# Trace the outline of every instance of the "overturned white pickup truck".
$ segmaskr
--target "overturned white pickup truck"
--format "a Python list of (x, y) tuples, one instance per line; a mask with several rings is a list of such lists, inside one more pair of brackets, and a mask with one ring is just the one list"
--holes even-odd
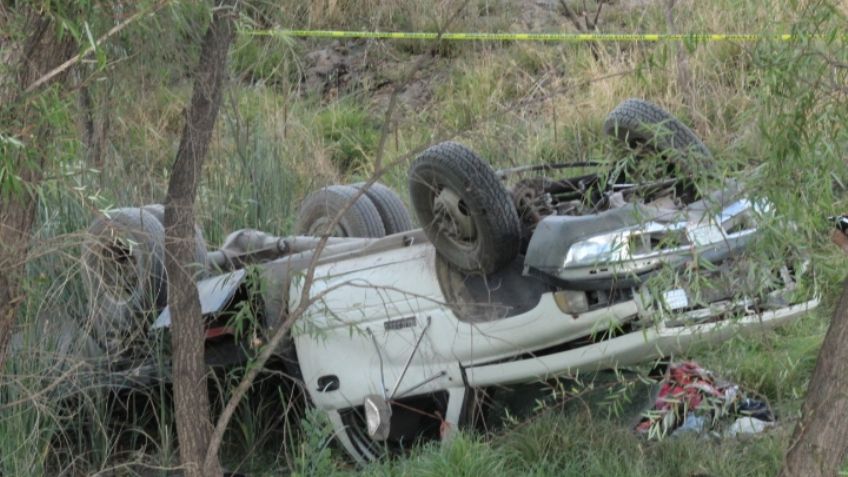
[[(303, 304), (304, 310), (279, 354), (301, 380), (312, 405), (327, 412), (342, 445), (356, 461), (367, 461), (422, 438), (441, 438), (464, 423), (472, 407), (472, 388), (543, 380), (562, 374), (637, 364), (682, 351), (694, 342), (718, 341), (743, 331), (762, 331), (796, 318), (819, 304), (816, 298), (799, 296), (796, 287), (804, 260), (788, 260), (751, 286), (743, 256), (763, 217), (774, 212), (766, 202), (751, 201), (737, 182), (728, 179), (718, 190), (700, 194), (688, 178), (684, 159), (709, 160), (709, 152), (687, 127), (651, 103), (628, 99), (608, 116), (604, 130), (638, 152), (658, 154), (675, 166), (672, 177), (635, 182), (630, 172), (616, 176), (594, 173), (564, 179), (537, 177), (521, 180), (509, 191), (503, 182), (508, 175), (592, 164), (547, 165), (496, 171), (463, 145), (451, 142), (436, 145), (423, 152), (409, 170), (410, 199), (421, 228), (415, 229), (401, 199), (380, 183), (325, 187), (305, 199), (297, 226), (298, 237), (275, 237), (253, 230), (234, 231), (220, 249), (209, 254), (198, 231), (199, 293), (208, 325), (209, 347), (248, 341), (232, 322), (248, 304), (256, 317), (253, 344), (259, 343)], [(109, 355), (125, 356), (152, 331), (170, 326), (164, 282), (161, 208), (120, 209), (95, 222), (83, 251), (92, 311), (92, 335)], [(701, 274), (715, 284), (705, 289), (692, 283), (692, 263), (710, 263)], [(321, 235), (331, 235), (320, 254), (315, 250)], [(314, 267), (314, 279), (304, 280), (308, 267)]]

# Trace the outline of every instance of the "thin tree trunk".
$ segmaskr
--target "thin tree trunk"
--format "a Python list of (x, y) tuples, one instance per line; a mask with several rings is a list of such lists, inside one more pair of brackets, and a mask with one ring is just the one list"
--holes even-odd
[[(0, 154), (7, 154), (12, 157), (10, 162), (18, 167), (10, 173), (18, 176), (18, 186), (11, 190), (0, 189), (0, 370), (3, 369), (8, 344), (12, 335), (19, 306), (25, 299), (23, 285), (31, 231), (35, 219), (36, 201), (34, 190), (40, 182), (49, 151), (39, 149), (50, 142), (51, 132), (37, 108), (33, 107), (23, 92), (47, 73), (72, 55), (75, 44), (71, 35), (66, 33), (60, 37), (55, 24), (47, 16), (23, 6), (27, 9), (24, 31), (30, 32), (22, 44), (0, 43), (0, 60), (11, 66), (9, 75), (0, 79), (0, 122), (5, 134), (20, 140), (25, 146), (0, 145)], [(12, 16), (5, 6), (0, 5), (0, 31), (9, 31)], [(55, 77), (56, 82), (66, 81), (66, 74)]]
[[(25, 266), (31, 230), (35, 213), (35, 200), (28, 191), (19, 191), (13, 194), (3, 193), (0, 199), (0, 271), (0, 331), (0, 371), (5, 364), (6, 349), (13, 333), (19, 305), (24, 301), (25, 297), (22, 285), (25, 277)], [(26, 167), (21, 172), (21, 180), (34, 185), (39, 181), (40, 173), (36, 168)]]
[(166, 253), (166, 269), (168, 277), (168, 300), (172, 322), (171, 330), (175, 411), (181, 462), (187, 477), (202, 477), (222, 475), (218, 459), (203, 465), (212, 429), (210, 417), (204, 354), (204, 330), (199, 299), (195, 284), (196, 270), (192, 265), (195, 260), (194, 204), (201, 173), (221, 101), (228, 49), (233, 38), (234, 20), (232, 9), (234, 2), (229, 0), (216, 10), (204, 38), (194, 84), (193, 94), (186, 115), (186, 121), (176, 158), (171, 173), (165, 207)]
[[(87, 164), (101, 172), (102, 176), (104, 150), (111, 118), (110, 110), (106, 100), (97, 101), (92, 93), (90, 84), (81, 84), (80, 89), (80, 100), (83, 142), (87, 155)], [(105, 96), (110, 96), (112, 88), (110, 83)]]
[[(834, 313), (816, 362), (802, 410), (802, 418), (795, 428), (780, 477), (830, 477), (838, 475), (848, 451), (848, 279), (843, 286), (842, 294)], [(834, 231), (833, 240), (848, 254), (848, 238), (839, 231)]]

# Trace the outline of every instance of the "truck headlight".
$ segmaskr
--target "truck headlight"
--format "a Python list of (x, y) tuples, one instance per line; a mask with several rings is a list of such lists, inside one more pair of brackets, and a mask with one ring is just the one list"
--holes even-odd
[(631, 230), (609, 233), (592, 237), (574, 244), (569, 248), (564, 261), (564, 267), (582, 267), (611, 262), (619, 261), (628, 256), (629, 252), (628, 244)]
[(573, 244), (569, 249), (563, 264), (564, 268), (578, 268), (626, 261), (636, 259), (648, 259), (678, 250), (682, 244), (686, 243), (686, 222), (661, 223), (650, 221), (640, 226), (623, 229), (591, 237)]
[(383, 397), (376, 395), (370, 395), (365, 397), (363, 405), (366, 419), (368, 436), (377, 441), (384, 441), (389, 437), (391, 416), (392, 415), (391, 408), (387, 401)]

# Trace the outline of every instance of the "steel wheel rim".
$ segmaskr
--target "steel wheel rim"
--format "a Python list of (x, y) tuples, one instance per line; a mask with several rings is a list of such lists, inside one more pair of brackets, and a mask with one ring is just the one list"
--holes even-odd
[(448, 187), (440, 186), (432, 199), (433, 207), (434, 223), (440, 236), (444, 237), (458, 247), (465, 249), (472, 249), (477, 239), (477, 228), (467, 205), (457, 193)]
[[(325, 217), (320, 217), (310, 225), (307, 234), (313, 236), (319, 236), (328, 235), (331, 237), (347, 237), (348, 235), (340, 223), (332, 224), (332, 219)], [(332, 230), (329, 226), (333, 225)]]

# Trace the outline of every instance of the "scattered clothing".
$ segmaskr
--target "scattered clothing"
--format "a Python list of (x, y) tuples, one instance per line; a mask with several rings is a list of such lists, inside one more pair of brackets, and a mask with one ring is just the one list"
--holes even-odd
[(703, 368), (695, 362), (689, 361), (680, 363), (670, 364), (660, 384), (660, 388), (652, 408), (644, 413), (642, 418), (636, 427), (636, 431), (645, 435), (650, 439), (660, 439), (670, 435), (678, 436), (686, 433), (702, 434), (709, 431), (717, 432), (726, 427), (724, 435), (731, 437), (746, 434), (757, 434), (774, 424), (775, 416), (766, 402), (746, 396), (738, 385), (720, 379), (710, 371)]
[(724, 436), (729, 437), (735, 437), (743, 435), (759, 434), (769, 427), (773, 426), (776, 423), (761, 420), (753, 417), (740, 417), (724, 432)]
[(672, 436), (678, 437), (684, 434), (701, 434), (707, 428), (707, 418), (703, 416), (699, 416), (693, 413), (689, 413), (686, 417), (682, 424), (673, 432)]
[(749, 416), (764, 421), (770, 422), (775, 421), (775, 417), (772, 411), (765, 402), (755, 399), (745, 398), (738, 403), (736, 409), (736, 413), (745, 416)]

